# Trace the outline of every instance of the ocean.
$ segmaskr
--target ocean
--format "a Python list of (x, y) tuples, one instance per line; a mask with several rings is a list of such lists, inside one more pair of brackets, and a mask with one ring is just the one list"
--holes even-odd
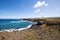
[(25, 28), (31, 24), (32, 24), (32, 22), (20, 19), (0, 19), (0, 31), (3, 30), (16, 29)]

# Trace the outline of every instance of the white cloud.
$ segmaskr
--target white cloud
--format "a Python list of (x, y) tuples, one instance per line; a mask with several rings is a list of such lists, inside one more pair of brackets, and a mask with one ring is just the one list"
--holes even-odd
[(48, 4), (45, 4), (45, 6), (48, 6)]
[(37, 1), (37, 3), (35, 3), (34, 8), (37, 8), (45, 5), (46, 7), (48, 5), (45, 1), (41, 2), (42, 1)]
[(40, 11), (40, 9), (38, 9), (34, 12), (37, 13), (41, 12)]
[(44, 6), (48, 6), (48, 4), (44, 1), (40, 2), (42, 1), (37, 1), (34, 6), (34, 8), (38, 8), (37, 9), (35, 12), (35, 13), (39, 13), (40, 11), (40, 7)]

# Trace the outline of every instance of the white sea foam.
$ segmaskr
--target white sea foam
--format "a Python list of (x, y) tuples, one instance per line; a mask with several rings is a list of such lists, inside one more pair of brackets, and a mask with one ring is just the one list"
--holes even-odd
[(20, 21), (11, 21), (11, 23), (16, 23), (25, 22), (27, 21), (22, 20)]
[(30, 27), (34, 24), (37, 24), (37, 22), (33, 23), (32, 21), (31, 23), (33, 24), (31, 24), (24, 28), (14, 29), (9, 29), (1, 30), (0, 32), (4, 32), (4, 31), (8, 32), (19, 31), (24, 30), (30, 28), (32, 28)]
[(9, 29), (1, 30), (0, 32), (4, 32), (4, 31), (8, 32), (19, 31), (27, 29), (31, 27), (32, 25), (32, 24), (26, 27), (26, 28), (14, 29)]
[(11, 21), (11, 23), (20, 23), (22, 21)]
[(21, 20), (21, 22), (25, 22), (27, 21)]

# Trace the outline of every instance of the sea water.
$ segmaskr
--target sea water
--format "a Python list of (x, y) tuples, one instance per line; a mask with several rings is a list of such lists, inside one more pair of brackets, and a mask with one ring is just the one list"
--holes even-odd
[[(23, 29), (26, 29), (26, 27), (29, 28), (27, 27), (28, 25), (33, 24), (30, 21), (26, 21), (21, 19), (0, 19), (0, 32), (1, 30), (18, 29), (21, 30), (23, 28)], [(20, 29), (21, 28), (21, 29)]]

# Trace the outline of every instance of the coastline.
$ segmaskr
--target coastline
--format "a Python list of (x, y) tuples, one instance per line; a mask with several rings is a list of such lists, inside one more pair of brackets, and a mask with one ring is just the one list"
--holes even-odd
[(16, 29), (9, 29), (1, 30), (0, 32), (8, 32), (19, 31), (31, 28), (32, 25), (37, 24), (37, 22), (35, 22), (27, 21), (33, 24), (28, 25), (27, 27)]
[[(25, 28), (21, 28), (15, 31), (15, 28), (14, 31), (8, 31), (8, 32), (5, 31), (5, 32), (3, 31), (3, 32), (0, 32), (0, 40), (60, 40), (60, 25), (58, 23), (60, 23), (60, 19), (57, 19), (57, 21), (55, 21), (55, 19), (54, 20), (50, 20), (51, 21), (47, 20), (47, 21), (44, 21), (48, 23), (42, 24), (38, 22), (42, 20), (38, 20), (37, 21), (34, 19), (35, 21), (31, 21), (32, 23)], [(36, 24), (36, 22), (38, 23)], [(53, 24), (51, 22), (53, 22)], [(27, 29), (25, 30), (25, 29)], [(56, 23), (55, 23), (56, 22)], [(22, 29), (23, 29), (23, 30)], [(21, 31), (22, 30), (22, 31)]]
[(1, 30), (0, 32), (8, 32), (19, 31), (27, 29), (31, 27), (33, 25), (30, 25), (25, 28), (13, 29), (9, 29)]

